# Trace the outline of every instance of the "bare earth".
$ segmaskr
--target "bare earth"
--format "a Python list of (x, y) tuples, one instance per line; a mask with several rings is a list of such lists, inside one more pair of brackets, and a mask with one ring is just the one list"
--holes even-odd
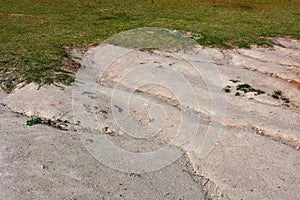
[[(72, 56), (83, 65), (78, 73), (76, 84), (63, 90), (54, 86), (44, 86), (37, 90), (37, 85), (31, 84), (17, 89), (8, 95), (0, 93), (0, 101), (3, 105), (0, 110), (0, 151), (0, 199), (106, 199), (277, 199), (300, 199), (300, 151), (300, 41), (284, 38), (276, 38), (274, 48), (260, 48), (224, 50), (197, 46), (194, 50), (176, 52), (151, 49), (141, 50), (122, 47), (104, 43), (90, 49), (85, 54), (73, 49)], [(153, 152), (168, 144), (170, 157), (179, 152), (184, 153), (177, 161), (160, 168), (160, 163), (151, 162), (141, 163), (132, 158), (134, 162), (139, 163), (139, 168), (132, 169), (127, 160), (122, 160), (126, 155), (114, 155), (110, 164), (105, 158), (99, 138), (108, 139), (127, 152)], [(71, 121), (65, 128), (70, 131), (62, 131), (43, 125), (39, 125), (31, 127), (25, 126), (27, 118), (11, 112), (13, 111), (28, 116), (38, 116), (48, 119), (58, 119)], [(257, 95), (254, 91), (246, 93), (237, 89), (238, 84), (248, 84), (253, 88), (265, 92)], [(155, 135), (147, 135), (148, 128), (158, 130)], [(82, 135), (81, 130), (86, 130), (98, 134)], [(277, 98), (272, 97), (275, 91), (281, 91)], [(230, 90), (226, 94), (224, 87)]]

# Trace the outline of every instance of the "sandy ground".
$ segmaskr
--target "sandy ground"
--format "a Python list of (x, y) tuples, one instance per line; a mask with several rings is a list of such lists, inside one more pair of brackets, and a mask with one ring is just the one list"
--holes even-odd
[[(1, 108), (2, 159), (0, 167), (3, 181), (1, 186), (2, 196), (10, 194), (12, 199), (18, 199), (18, 193), (29, 199), (53, 198), (98, 199), (102, 197), (110, 199), (119, 199), (120, 183), (132, 186), (124, 193), (120, 193), (124, 199), (149, 199), (172, 199), (201, 199), (204, 195), (209, 199), (300, 199), (300, 177), (299, 173), (300, 155), (300, 100), (299, 86), (300, 78), (300, 41), (284, 38), (276, 38), (274, 48), (260, 48), (224, 50), (197, 46), (188, 50), (179, 50), (135, 49), (104, 43), (90, 49), (84, 53), (74, 49), (71, 54), (82, 66), (77, 73), (76, 82), (73, 87), (67, 87), (63, 90), (54, 86), (45, 86), (37, 90), (37, 85), (31, 84), (16, 90), (11, 95), (2, 95), (1, 102), (7, 106)], [(11, 110), (29, 116), (38, 116), (49, 119), (69, 120), (66, 127), (69, 131), (61, 131), (41, 125), (30, 127), (24, 126), (26, 119), (10, 112)], [(247, 84), (252, 90), (246, 93), (237, 89), (243, 84)], [(64, 186), (53, 194), (53, 188), (56, 184)]]

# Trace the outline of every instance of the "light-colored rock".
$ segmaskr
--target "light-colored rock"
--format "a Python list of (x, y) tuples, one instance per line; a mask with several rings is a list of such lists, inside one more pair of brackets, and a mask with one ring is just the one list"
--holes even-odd
[(288, 49), (293, 49), (300, 50), (300, 42), (297, 40), (289, 38), (282, 38), (278, 37), (280, 38), (274, 38), (272, 39), (275, 44), (282, 46)]
[(52, 85), (39, 86), (33, 83), (31, 83), (14, 91), (10, 94), (5, 97), (2, 102), (7, 105), (8, 108), (19, 113), (29, 116), (35, 116), (53, 120), (58, 120), (56, 119), (64, 120), (68, 120), (69, 122), (73, 122), (72, 111), (72, 87), (68, 86), (59, 87)]
[(194, 166), (198, 171), (202, 175), (209, 178), (216, 186), (215, 190), (211, 191), (211, 194), (218, 195), (217, 199), (300, 199), (300, 194), (298, 189), (300, 185), (300, 178), (298, 168), (300, 157), (299, 151), (283, 144), (258, 135), (253, 130), (230, 128), (225, 128), (226, 134), (219, 140), (218, 144), (206, 158), (200, 159), (191, 152), (191, 157), (194, 162)]
[[(194, 179), (189, 172), (193, 170), (192, 169), (187, 157), (183, 156), (172, 165), (158, 171), (145, 174), (131, 174), (122, 172), (108, 167), (94, 158), (87, 150), (83, 144), (77, 132), (68, 132), (59, 130), (49, 127), (40, 125), (29, 127), (24, 124), (28, 118), (17, 114), (6, 111), (4, 107), (0, 105), (0, 199), (9, 199), (13, 200), (26, 199), (126, 199), (134, 200), (147, 199), (165, 199), (169, 200), (176, 199), (205, 199), (196, 176)], [(153, 145), (162, 146), (158, 142)], [(131, 143), (124, 144), (129, 146)]]
[[(261, 48), (225, 50), (197, 47), (193, 51), (173, 52), (156, 50), (152, 51), (142, 51), (106, 44), (101, 44), (80, 55), (82, 67), (79, 71), (73, 88), (67, 87), (63, 90), (55, 86), (43, 86), (38, 91), (36, 85), (30, 84), (3, 98), (3, 102), (13, 110), (21, 113), (53, 119), (66, 119), (72, 121), (73, 117), (80, 125), (79, 129), (92, 131), (91, 137), (83, 138), (87, 141), (93, 141), (99, 137), (114, 137), (113, 142), (124, 149), (138, 153), (142, 151), (151, 152), (157, 149), (160, 143), (171, 145), (170, 151), (183, 150), (189, 154), (197, 172), (210, 180), (205, 184), (212, 199), (299, 199), (300, 177), (298, 171), (300, 159), (299, 147), (300, 143), (300, 95), (298, 86), (300, 62), (298, 41), (276, 38), (275, 42), (280, 45), (273, 48)], [(236, 85), (246, 83), (257, 89), (263, 90), (265, 94), (258, 95), (237, 91)], [(281, 98), (288, 98), (290, 103), (286, 103), (281, 99), (275, 99), (270, 95), (277, 90), (283, 91)], [(92, 153), (102, 154), (100, 150), (94, 151), (99, 145), (85, 146)], [(228, 85), (231, 92), (225, 93), (223, 89)], [(240, 96), (236, 96), (235, 92), (240, 92)], [(231, 80), (239, 80), (236, 84)], [(115, 159), (121, 158), (115, 155)]]
[(0, 88), (0, 102), (2, 102), (2, 99), (8, 95)]
[(224, 59), (224, 55), (222, 53), (220, 49), (213, 48), (209, 48), (207, 46), (204, 50), (212, 59), (216, 60), (220, 60)]
[[(191, 159), (196, 163), (195, 168), (211, 181), (215, 186), (211, 193), (219, 198), (240, 199), (274, 199), (278, 197), (299, 198), (299, 192), (294, 189), (299, 186), (299, 182), (294, 182), (293, 187), (290, 187), (290, 179), (300, 179), (295, 166), (299, 160), (300, 153), (296, 149), (300, 142), (300, 129), (299, 125), (300, 117), (298, 110), (299, 100), (296, 88), (289, 88), (289, 83), (275, 76), (269, 76), (270, 73), (286, 74), (289, 79), (296, 79), (297, 75), (290, 72), (286, 66), (297, 62), (296, 54), (291, 54), (292, 59), (281, 60), (283, 51), (281, 48), (276, 61), (264, 62), (262, 53), (268, 55), (265, 59), (273, 59), (277, 49), (254, 49), (254, 53), (249, 50), (230, 50), (224, 51), (224, 57), (218, 56), (219, 51), (210, 51), (210, 54), (216, 54), (213, 59), (223, 59), (223, 64), (213, 66), (209, 64), (204, 52), (200, 50), (185, 57), (184, 53), (171, 55), (163, 52), (155, 53), (142, 52), (131, 50), (123, 54), (111, 63), (105, 59), (105, 52), (123, 52), (119, 48), (103, 44), (89, 53), (88, 61), (92, 63), (95, 71), (105, 69), (101, 75), (99, 85), (91, 84), (96, 87), (97, 101), (102, 103), (97, 108), (104, 109), (113, 106), (110, 100), (118, 90), (123, 91), (117, 99), (121, 108), (119, 112), (123, 112), (130, 108), (128, 115), (132, 117), (143, 127), (151, 126), (156, 121), (164, 121), (164, 126), (155, 137), (168, 144), (175, 138), (175, 134), (183, 123), (177, 116), (189, 116), (190, 128), (191, 132), (194, 123), (198, 123), (196, 119), (202, 118), (200, 127), (195, 135), (188, 135), (187, 131), (182, 133), (188, 138), (194, 136), (192, 146), (187, 145), (182, 141), (175, 144), (189, 153), (196, 155)], [(183, 75), (192, 86), (199, 103), (198, 107), (190, 101), (180, 101), (179, 99), (182, 94), (189, 99), (193, 98), (192, 94), (182, 90), (180, 85), (184, 84), (179, 78), (173, 79), (177, 75), (170, 73), (164, 74), (169, 68)], [(235, 96), (235, 86), (244, 83), (249, 83), (253, 88), (264, 90), (266, 94), (256, 96), (252, 93), (246, 94), (240, 97)], [(152, 118), (148, 113), (153, 104), (158, 104), (166, 111), (168, 118)], [(107, 123), (117, 131), (121, 125), (111, 109), (100, 123)], [(268, 95), (276, 90), (280, 90), (295, 104), (290, 104), (290, 107), (285, 107), (282, 101), (274, 99)], [(216, 112), (211, 112), (211, 98), (219, 99), (214, 106), (221, 107), (222, 97), (226, 104), (226, 113)], [(206, 137), (211, 137), (211, 142), (216, 142), (209, 154), (198, 161), (206, 147), (203, 143)], [(143, 84), (147, 79), (154, 80), (166, 80), (159, 87), (154, 84)], [(224, 85), (231, 85), (231, 94), (225, 94), (223, 90)], [(219, 70), (219, 74), (215, 74), (211, 77), (209, 72), (215, 67)], [(222, 138), (208, 135), (216, 133), (222, 129)], [(281, 180), (280, 172), (289, 174), (286, 180)], [(190, 63), (198, 62), (202, 68), (198, 69)], [(222, 76), (223, 83), (219, 85), (217, 75)], [(128, 92), (130, 100), (121, 103)], [(239, 79), (239, 83), (233, 84), (229, 79)], [(290, 152), (288, 157), (279, 152)], [(93, 75), (86, 67), (86, 74)], [(267, 64), (262, 67), (256, 67), (257, 64)], [(125, 130), (125, 134), (134, 134), (131, 132)], [(171, 83), (179, 83), (174, 88)], [(103, 91), (105, 91), (105, 101), (103, 101)], [(178, 108), (186, 110), (183, 114)], [(198, 110), (198, 116), (192, 113)], [(273, 62), (275, 69), (270, 68)], [(87, 80), (95, 80), (98, 78), (90, 78)], [(212, 85), (209, 89), (204, 85)], [(245, 55), (245, 61), (240, 57)], [(106, 66), (106, 62), (111, 64)], [(294, 188), (291, 192), (289, 188)], [(284, 188), (283, 192), (280, 188)]]

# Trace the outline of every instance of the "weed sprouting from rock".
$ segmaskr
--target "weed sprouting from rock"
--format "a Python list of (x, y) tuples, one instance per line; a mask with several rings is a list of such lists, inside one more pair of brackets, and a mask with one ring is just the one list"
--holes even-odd
[(32, 126), (38, 124), (42, 124), (43, 120), (39, 117), (34, 117), (36, 118), (33, 118), (29, 120), (26, 121), (26, 125), (28, 126)]

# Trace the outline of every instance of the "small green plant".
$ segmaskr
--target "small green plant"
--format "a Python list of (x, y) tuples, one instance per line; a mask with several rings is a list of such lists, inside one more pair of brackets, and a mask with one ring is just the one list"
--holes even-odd
[(240, 96), (240, 92), (236, 92), (235, 95), (236, 96)]
[(26, 121), (26, 125), (28, 126), (32, 126), (38, 124), (42, 124), (54, 127), (61, 129), (64, 129), (64, 125), (65, 126), (70, 123), (69, 122), (68, 120), (63, 120), (59, 119), (53, 120), (47, 119), (43, 119), (39, 117), (35, 117), (31, 119)]
[(227, 85), (223, 90), (226, 92), (224, 93), (228, 93), (232, 90), (230, 90), (231, 86)]
[(227, 88), (224, 88), (225, 93), (230, 93), (231, 90)]
[(256, 95), (264, 94), (265, 92), (259, 89), (256, 89), (251, 86), (248, 84), (240, 84), (236, 86), (236, 89), (245, 93), (254, 92), (255, 92), (255, 96)]
[(275, 93), (273, 94), (280, 96), (282, 95), (282, 92), (278, 90), (273, 92)]
[(290, 102), (288, 98), (284, 97), (281, 97), (281, 101), (282, 99), (285, 103), (289, 103)]
[(36, 118), (33, 118), (29, 120), (26, 121), (26, 125), (28, 126), (32, 126), (38, 124), (42, 124), (43, 120), (39, 117), (34, 117)]
[(282, 92), (278, 90), (276, 91), (274, 91), (272, 95), (270, 96), (275, 99), (279, 99), (282, 94)]
[(277, 90), (275, 91), (271, 94), (272, 99), (273, 98), (276, 99), (280, 99), (285, 103), (287, 103), (284, 105), (289, 106), (287, 104), (291, 101), (287, 98), (282, 96), (282, 91), (278, 90)]
[(271, 98), (278, 99), (279, 99), (279, 95), (274, 94), (270, 95), (273, 97)]
[(252, 87), (248, 84), (240, 84), (238, 85), (237, 85), (236, 89), (244, 92), (245, 93), (251, 92), (252, 91)]

